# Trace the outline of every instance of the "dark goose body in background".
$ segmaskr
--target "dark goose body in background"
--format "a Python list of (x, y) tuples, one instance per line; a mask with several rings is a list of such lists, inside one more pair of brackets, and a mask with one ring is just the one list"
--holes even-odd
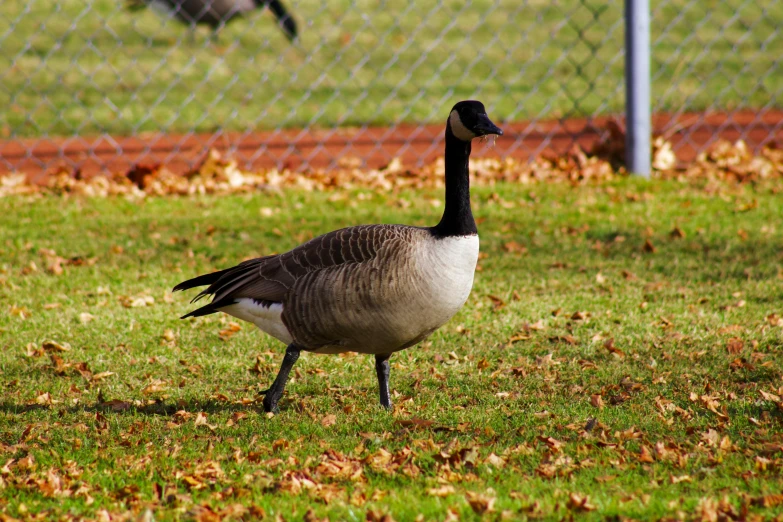
[(298, 37), (298, 29), (295, 21), (283, 4), (278, 0), (131, 0), (130, 5), (132, 9), (150, 5), (162, 11), (169, 13), (182, 22), (188, 25), (201, 24), (217, 29), (242, 16), (256, 9), (260, 9), (268, 6), (276, 18), (278, 24), (288, 39), (292, 41)]

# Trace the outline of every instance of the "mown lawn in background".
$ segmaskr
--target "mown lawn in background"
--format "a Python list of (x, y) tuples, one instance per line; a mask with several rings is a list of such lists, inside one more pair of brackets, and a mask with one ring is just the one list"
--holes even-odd
[[(283, 251), (320, 232), (351, 224), (373, 222), (436, 223), (440, 192), (398, 194), (288, 192), (136, 201), (47, 197), (4, 199), (0, 227), (0, 465), (0, 511), (17, 518), (41, 512), (48, 518), (151, 511), (158, 520), (232, 512), (302, 521), (308, 509), (334, 520), (364, 520), (368, 510), (403, 520), (561, 518), (570, 513), (595, 520), (615, 515), (637, 518), (711, 516), (719, 509), (769, 517), (783, 514), (773, 495), (783, 489), (783, 413), (775, 398), (783, 393), (783, 230), (779, 191), (764, 185), (691, 187), (680, 183), (627, 180), (601, 186), (500, 186), (473, 190), (483, 252), (473, 293), (463, 310), (424, 344), (393, 356), (391, 381), (397, 410), (392, 414), (379, 409), (372, 360), (367, 356), (302, 356), (276, 416), (267, 416), (256, 401), (275, 376), (284, 347), (244, 323), (237, 332), (223, 316), (181, 321), (191, 295), (168, 293), (180, 280), (254, 256)], [(71, 347), (61, 352), (46, 340)]]
[[(143, 132), (169, 132), (270, 129), (283, 127), (381, 124), (437, 121), (459, 99), (479, 97), (499, 120), (554, 118), (623, 111), (623, 5), (594, 0), (567, 0), (555, 3), (494, 0), (421, 2), (392, 0), (379, 3), (369, 0), (288, 0), (302, 31), (300, 48), (288, 44), (269, 12), (260, 11), (227, 27), (217, 39), (210, 39), (208, 29), (192, 32), (175, 21), (164, 22), (152, 11), (128, 12), (122, 0), (7, 0), (0, 3), (0, 107), (0, 133), (5, 136), (136, 134)], [(778, 106), (783, 80), (777, 60), (783, 50), (783, 3), (761, 6), (744, 0), (714, 1), (670, 0), (652, 3), (654, 108), (669, 111)]]

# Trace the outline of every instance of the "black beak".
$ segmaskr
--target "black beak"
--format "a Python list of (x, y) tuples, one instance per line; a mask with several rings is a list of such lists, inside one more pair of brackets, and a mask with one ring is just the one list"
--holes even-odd
[(483, 136), (491, 134), (502, 136), (504, 132), (490, 120), (486, 114), (478, 115), (478, 120), (474, 128), (474, 132), (476, 132), (478, 136)]

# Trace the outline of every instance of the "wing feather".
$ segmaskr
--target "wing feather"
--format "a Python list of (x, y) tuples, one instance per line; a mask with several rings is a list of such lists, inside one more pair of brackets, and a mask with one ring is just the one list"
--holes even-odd
[[(211, 277), (200, 276), (190, 281), (197, 282), (203, 281), (210, 285), (194, 298), (194, 302), (208, 295), (213, 297), (212, 302), (188, 315), (203, 315), (216, 312), (219, 308), (233, 304), (238, 298), (250, 298), (258, 301), (273, 302), (282, 302), (288, 292), (300, 278), (312, 272), (349, 263), (361, 263), (374, 259), (385, 242), (403, 237), (406, 230), (415, 228), (401, 225), (364, 225), (337, 230), (315, 238), (285, 253), (248, 260), (215, 274)], [(185, 289), (182, 283), (175, 289)]]

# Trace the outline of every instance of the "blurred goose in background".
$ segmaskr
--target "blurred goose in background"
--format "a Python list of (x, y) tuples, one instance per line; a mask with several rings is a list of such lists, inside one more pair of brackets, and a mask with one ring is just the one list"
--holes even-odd
[(295, 21), (283, 4), (278, 0), (128, 0), (128, 7), (132, 10), (137, 10), (148, 5), (173, 17), (188, 25), (208, 25), (214, 29), (218, 29), (232, 21), (254, 10), (268, 6), (276, 18), (279, 26), (289, 40), (294, 41), (298, 36), (298, 29)]
[(209, 285), (192, 300), (213, 296), (210, 303), (185, 315), (182, 319), (222, 312), (252, 323), (265, 332), (288, 345), (280, 370), (272, 386), (266, 391), (263, 403), (266, 411), (276, 411), (290, 372), (302, 351), (331, 354), (351, 351), (374, 355), (381, 406), (392, 408), (389, 389), (390, 358), (393, 353), (416, 345), (449, 320), (465, 303), (471, 291), (479, 252), (479, 239), (471, 208), (469, 188), (469, 160), (472, 139), (492, 134), (501, 136), (503, 131), (490, 121), (482, 104), (476, 101), (462, 101), (454, 106), (447, 120), (445, 134), (445, 208), (441, 221), (433, 227), (379, 224), (348, 227), (317, 237), (285, 253), (248, 260), (236, 266), (185, 281), (175, 286), (174, 291)]

